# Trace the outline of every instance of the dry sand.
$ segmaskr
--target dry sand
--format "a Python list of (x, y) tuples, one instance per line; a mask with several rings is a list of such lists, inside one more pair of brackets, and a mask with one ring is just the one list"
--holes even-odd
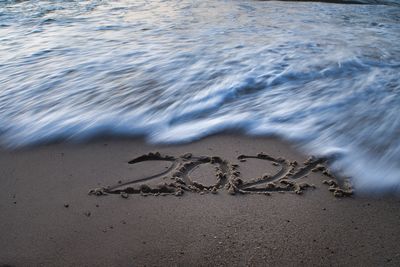
[(236, 266), (252, 265), (289, 266), (313, 265), (322, 266), (400, 266), (400, 200), (392, 197), (375, 198), (351, 194), (352, 190), (348, 184), (335, 185), (335, 179), (325, 167), (322, 160), (310, 159), (294, 150), (286, 143), (273, 139), (218, 135), (187, 145), (153, 147), (140, 140), (102, 140), (82, 145), (55, 144), (15, 151), (1, 151), (0, 158), (0, 266), (162, 266), (166, 265), (193, 266), (223, 265)]

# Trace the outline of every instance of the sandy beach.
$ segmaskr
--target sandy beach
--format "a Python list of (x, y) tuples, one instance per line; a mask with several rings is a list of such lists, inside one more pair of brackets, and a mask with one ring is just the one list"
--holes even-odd
[(295, 150), (287, 143), (271, 138), (253, 138), (230, 135), (217, 135), (190, 144), (174, 146), (152, 146), (139, 139), (99, 140), (86, 144), (53, 144), (11, 151), (2, 150), (0, 154), (0, 185), (4, 192), (0, 196), (0, 266), (213, 266), (301, 266), (305, 265), (324, 266), (398, 266), (400, 262), (399, 199), (391, 197), (372, 197), (356, 195), (337, 197), (323, 181), (334, 180), (322, 165)]
[(333, 0), (223, 1), (207, 0), (31, 1), (0, 0), (0, 231), (0, 267), (55, 267), (212, 266), (400, 266), (400, 78), (400, 46), (400, 0)]

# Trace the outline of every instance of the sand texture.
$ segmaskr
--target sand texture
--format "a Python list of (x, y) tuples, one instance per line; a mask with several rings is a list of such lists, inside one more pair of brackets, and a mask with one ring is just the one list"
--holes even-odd
[(306, 265), (327, 266), (400, 266), (400, 200), (393, 197), (374, 197), (360, 195), (347, 179), (337, 179), (329, 169), (329, 160), (303, 155), (284, 142), (275, 139), (242, 137), (227, 134), (214, 136), (190, 144), (170, 146), (152, 146), (139, 139), (131, 140), (99, 140), (86, 144), (54, 144), (21, 150), (0, 152), (0, 215), (0, 266), (221, 266), (302, 266)]

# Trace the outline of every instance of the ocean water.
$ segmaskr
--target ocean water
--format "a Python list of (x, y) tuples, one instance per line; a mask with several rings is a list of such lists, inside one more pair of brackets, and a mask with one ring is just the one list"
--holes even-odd
[(359, 0), (360, 4), (334, 4), (330, 3), (221, 0), (192, 1), (188, 0), (82, 1), (0, 1), (0, 144), (4, 147), (12, 148), (60, 139), (79, 141), (103, 134), (114, 135), (145, 136), (148, 141), (158, 143), (174, 143), (189, 142), (220, 131), (233, 130), (249, 135), (265, 136), (276, 135), (295, 142), (308, 152), (334, 158), (333, 167), (344, 175), (352, 177), (354, 185), (361, 190), (388, 190), (400, 193), (400, 1)]

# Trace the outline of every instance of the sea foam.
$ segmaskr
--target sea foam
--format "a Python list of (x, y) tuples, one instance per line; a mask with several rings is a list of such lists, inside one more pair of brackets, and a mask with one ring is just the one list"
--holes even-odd
[(400, 84), (398, 75), (400, 68), (400, 29), (399, 8), (396, 1), (370, 1), (364, 5), (346, 5), (325, 3), (260, 1), (167, 1), (102, 1), (74, 2), (8, 1), (0, 3), (0, 140), (2, 146), (12, 148), (60, 139), (80, 141), (104, 134), (111, 135), (145, 136), (152, 143), (179, 143), (192, 141), (226, 130), (236, 130), (245, 134), (261, 136), (276, 135), (295, 142), (308, 153), (334, 158), (332, 167), (346, 176), (350, 176), (358, 189), (400, 191)]

